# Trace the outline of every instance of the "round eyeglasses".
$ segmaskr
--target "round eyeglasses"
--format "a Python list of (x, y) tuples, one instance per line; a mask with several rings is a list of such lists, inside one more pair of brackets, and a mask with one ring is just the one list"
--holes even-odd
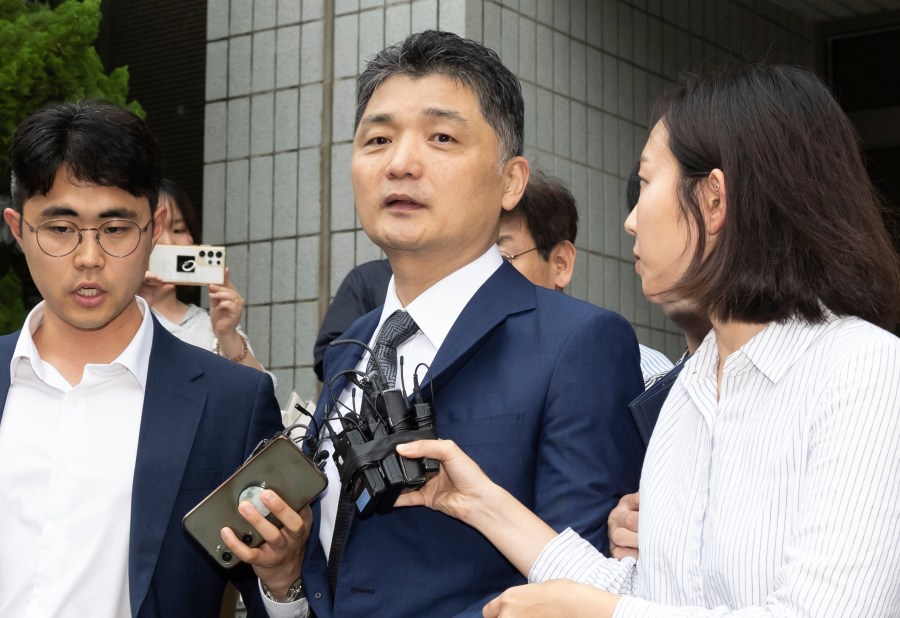
[(63, 257), (73, 252), (82, 241), (84, 232), (94, 232), (97, 243), (104, 252), (113, 257), (126, 257), (136, 250), (140, 242), (142, 234), (151, 226), (152, 219), (143, 227), (131, 220), (119, 219), (108, 220), (96, 228), (80, 228), (69, 220), (49, 220), (35, 227), (22, 218), (24, 222), (35, 236), (38, 245), (44, 253), (52, 257)]
[(511, 263), (517, 258), (523, 255), (531, 252), (537, 250), (537, 246), (532, 248), (515, 254), (509, 254), (505, 252), (501, 251), (501, 257), (505, 260)]

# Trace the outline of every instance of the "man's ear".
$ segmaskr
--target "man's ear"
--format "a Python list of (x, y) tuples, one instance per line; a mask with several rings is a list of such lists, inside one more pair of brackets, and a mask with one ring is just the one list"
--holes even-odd
[(530, 168), (527, 159), (521, 156), (517, 156), (509, 160), (505, 165), (503, 170), (504, 186), (504, 191), (501, 204), (503, 209), (509, 211), (516, 207), (521, 199), (527, 185), (530, 174)]
[(22, 246), (22, 219), (21, 214), (11, 208), (6, 208), (3, 213), (4, 219), (13, 236), (20, 246)]
[(553, 268), (554, 279), (554, 283), (557, 289), (561, 290), (568, 286), (571, 281), (573, 275), (576, 258), (576, 248), (570, 241), (564, 240), (557, 244), (551, 252), (550, 261)]
[(157, 208), (153, 216), (152, 248), (156, 246), (157, 241), (163, 230), (168, 216), (168, 207), (162, 204), (158, 204)]
[(707, 234), (714, 236), (720, 232), (723, 228), (727, 214), (727, 195), (724, 172), (720, 169), (716, 168), (701, 182), (699, 195)]

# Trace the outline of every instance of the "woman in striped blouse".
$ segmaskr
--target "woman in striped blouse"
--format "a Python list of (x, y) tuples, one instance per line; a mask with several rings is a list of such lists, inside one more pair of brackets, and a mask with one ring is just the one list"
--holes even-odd
[(421, 442), (397, 447), (403, 455), (441, 458), (443, 470), (419, 492), (402, 495), (398, 506), (425, 505), (464, 520), (486, 535), (528, 578), (531, 584), (512, 588), (486, 606), (485, 616), (748, 617), (899, 616), (900, 608), (900, 340), (891, 333), (900, 318), (900, 262), (882, 222), (878, 196), (868, 178), (853, 127), (823, 83), (806, 69), (751, 65), (683, 79), (657, 103), (652, 131), (640, 159), (641, 194), (625, 225), (635, 240), (636, 269), (647, 297), (660, 302), (682, 298), (709, 309), (714, 328), (681, 373), (664, 406), (648, 448), (641, 480), (641, 558), (608, 559), (569, 530), (557, 534), (489, 479), (451, 442)]

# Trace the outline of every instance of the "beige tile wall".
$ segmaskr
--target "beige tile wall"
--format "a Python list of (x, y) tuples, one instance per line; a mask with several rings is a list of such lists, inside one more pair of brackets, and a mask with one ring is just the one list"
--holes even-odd
[(349, 180), (354, 80), (369, 55), (415, 31), (435, 27), (471, 37), (494, 49), (521, 79), (526, 103), (526, 154), (534, 165), (566, 181), (578, 201), (581, 221), (572, 294), (621, 313), (633, 323), (640, 341), (677, 358), (684, 344), (677, 330), (642, 296), (631, 259), (631, 243), (622, 228), (625, 217), (624, 181), (645, 140), (650, 101), (682, 71), (738, 56), (767, 57), (810, 64), (813, 58), (809, 25), (766, 0), (333, 0), (208, 0), (204, 194), (204, 238), (227, 244), (233, 276), (249, 302), (245, 325), (257, 354), (279, 379), (278, 397), (284, 403), (292, 389), (313, 398), (318, 387), (310, 367), (321, 308), (353, 265), (380, 257), (380, 252), (358, 227)]

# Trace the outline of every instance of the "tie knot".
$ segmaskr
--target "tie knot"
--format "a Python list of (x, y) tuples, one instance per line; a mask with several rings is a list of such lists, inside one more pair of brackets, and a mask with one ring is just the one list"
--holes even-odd
[(409, 313), (401, 310), (397, 310), (384, 322), (375, 346), (383, 345), (395, 348), (411, 337), (419, 328)]
[(396, 310), (383, 324), (374, 347), (374, 357), (370, 358), (367, 367), (367, 372), (371, 372), (375, 367), (376, 361), (387, 383), (382, 387), (389, 388), (395, 385), (397, 357), (397, 347), (417, 332), (418, 327), (408, 312)]

